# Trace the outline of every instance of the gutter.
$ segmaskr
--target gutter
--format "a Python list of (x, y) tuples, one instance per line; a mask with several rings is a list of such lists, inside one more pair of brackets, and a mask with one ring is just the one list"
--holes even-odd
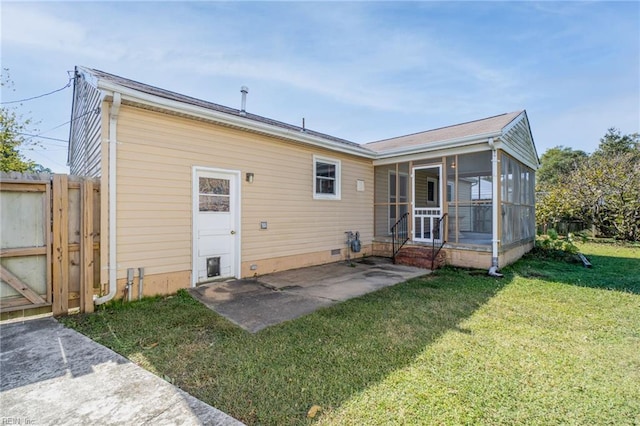
[(94, 299), (94, 304), (99, 305), (110, 301), (115, 295), (117, 291), (117, 269), (116, 246), (116, 166), (117, 126), (117, 122), (121, 101), (121, 94), (114, 91), (112, 104), (110, 109), (109, 124), (109, 174), (108, 178), (109, 182), (108, 186), (109, 202), (108, 210), (109, 250), (109, 293), (104, 296)]
[(492, 140), (495, 137), (501, 136), (501, 132), (492, 132), (490, 133), (475, 135), (424, 144), (412, 146), (408, 148), (404, 147), (379, 152), (376, 158), (381, 159), (417, 153), (427, 152), (452, 147), (452, 146), (457, 147), (476, 144), (485, 141), (487, 137)]

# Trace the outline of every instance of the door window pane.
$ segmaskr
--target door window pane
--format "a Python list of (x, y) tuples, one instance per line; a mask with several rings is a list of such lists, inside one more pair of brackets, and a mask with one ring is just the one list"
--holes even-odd
[(200, 177), (199, 180), (199, 211), (204, 212), (230, 212), (230, 181), (227, 179), (220, 179), (216, 178)]

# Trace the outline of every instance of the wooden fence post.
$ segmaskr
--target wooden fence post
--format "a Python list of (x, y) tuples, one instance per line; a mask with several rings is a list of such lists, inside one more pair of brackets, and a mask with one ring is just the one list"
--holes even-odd
[(69, 232), (69, 223), (68, 210), (69, 206), (68, 191), (68, 175), (53, 174), (52, 197), (52, 205), (53, 211), (52, 216), (53, 252), (52, 279), (53, 283), (52, 306), (53, 315), (66, 315), (68, 311), (69, 266), (69, 252), (68, 248)]
[(82, 312), (91, 313), (94, 309), (93, 298), (94, 264), (93, 258), (94, 254), (93, 239), (94, 235), (93, 230), (93, 208), (94, 188), (92, 180), (84, 179), (81, 185), (81, 213), (82, 217), (81, 232), (82, 237), (80, 247), (81, 268), (80, 297), (80, 308)]

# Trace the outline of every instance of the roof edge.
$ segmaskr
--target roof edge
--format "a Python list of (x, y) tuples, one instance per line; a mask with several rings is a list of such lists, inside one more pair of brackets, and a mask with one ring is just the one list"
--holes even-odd
[[(280, 126), (227, 112), (192, 104), (146, 92), (103, 77), (98, 73), (113, 75), (103, 71), (95, 70), (86, 67), (78, 66), (81, 71), (92, 78), (91, 84), (106, 95), (112, 95), (115, 91), (123, 95), (123, 101), (127, 100), (156, 108), (197, 117), (224, 125), (243, 129), (331, 150), (372, 159), (376, 157), (376, 152), (359, 144), (345, 140), (341, 142), (339, 137), (332, 140), (330, 135), (323, 137), (321, 132), (310, 130), (298, 129), (297, 126), (282, 122)], [(132, 83), (148, 86), (158, 90), (220, 107), (230, 111), (234, 109), (199, 99), (151, 86), (131, 80)], [(275, 120), (262, 117), (266, 121), (279, 122)], [(125, 78), (114, 75), (114, 78), (126, 80)]]
[[(531, 131), (526, 109), (499, 114), (479, 119), (395, 137), (359, 144), (336, 137), (257, 115), (245, 116), (238, 113), (233, 108), (152, 86), (102, 71), (82, 66), (75, 66), (76, 72), (82, 74), (87, 82), (101, 92), (103, 98), (119, 93), (123, 101), (149, 108), (192, 117), (226, 126), (320, 148), (373, 160), (390, 160), (395, 158), (458, 148), (466, 150), (487, 142), (491, 138), (501, 138), (524, 119), (535, 155), (539, 166), (539, 159)], [(410, 146), (403, 146), (379, 151), (369, 147), (373, 144), (455, 127), (511, 115), (514, 114), (513, 118), (498, 130), (431, 142)], [(182, 98), (193, 99), (193, 104)], [(145, 86), (150, 91), (144, 91)], [(131, 81), (131, 86), (126, 83)]]
[(515, 113), (519, 113), (514, 119), (518, 117), (522, 113), (526, 110), (521, 110), (519, 111), (513, 111), (499, 114), (492, 116), (486, 117), (479, 119), (469, 121), (435, 128), (417, 132), (410, 133), (398, 136), (382, 139), (365, 143), (364, 146), (368, 145), (401, 138), (412, 136), (444, 129), (465, 125), (504, 116)]
[(448, 147), (451, 145), (461, 146), (487, 142), (489, 138), (501, 136), (501, 132), (493, 132), (473, 135), (460, 138), (456, 138), (434, 142), (425, 143), (408, 147), (402, 147), (384, 151), (376, 151), (377, 155), (377, 158), (388, 158), (403, 155), (412, 154), (418, 152), (426, 152), (440, 150)]
[(527, 130), (531, 140), (531, 145), (533, 149), (537, 164), (536, 165), (535, 169), (540, 168), (540, 160), (535, 143), (528, 116), (525, 108), (509, 123), (503, 127), (502, 131), (502, 135), (505, 135), (522, 120), (526, 123)]

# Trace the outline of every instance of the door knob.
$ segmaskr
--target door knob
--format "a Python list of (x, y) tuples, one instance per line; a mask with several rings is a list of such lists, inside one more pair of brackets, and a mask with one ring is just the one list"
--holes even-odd
[(235, 230), (231, 230), (230, 234), (231, 232), (231, 235), (235, 235), (236, 234)]

